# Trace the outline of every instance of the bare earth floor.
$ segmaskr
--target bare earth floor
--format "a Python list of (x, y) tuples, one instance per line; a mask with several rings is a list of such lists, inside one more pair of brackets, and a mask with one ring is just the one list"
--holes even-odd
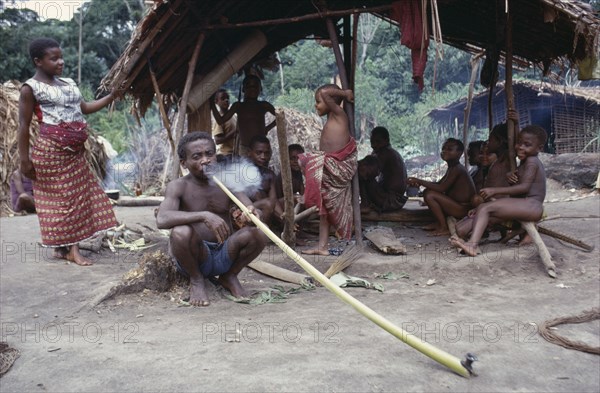
[[(102, 252), (93, 267), (81, 267), (52, 259), (48, 251), (38, 246), (39, 230), (36, 216), (1, 218), (0, 305), (1, 339), (22, 353), (8, 373), (0, 379), (1, 392), (196, 391), (224, 391), (247, 392), (278, 391), (310, 392), (315, 391), (548, 392), (600, 392), (600, 357), (551, 344), (538, 335), (538, 326), (547, 319), (578, 314), (600, 305), (599, 254), (600, 221), (596, 218), (563, 218), (549, 221), (543, 225), (596, 246), (591, 253), (542, 235), (557, 266), (558, 279), (548, 277), (534, 248), (488, 243), (482, 246), (484, 254), (475, 258), (459, 256), (444, 238), (431, 238), (415, 226), (393, 225), (394, 233), (406, 243), (408, 256), (385, 256), (370, 248), (346, 272), (385, 286), (385, 292), (362, 288), (349, 288), (349, 293), (397, 325), (441, 349), (462, 359), (468, 351), (477, 355), (476, 377), (464, 379), (393, 337), (321, 287), (289, 294), (285, 302), (253, 305), (235, 303), (225, 297), (223, 291), (208, 283), (212, 305), (206, 309), (182, 306), (179, 292), (124, 295), (91, 308), (88, 303), (119, 281), (121, 276), (136, 264), (140, 254)], [(575, 201), (546, 203), (547, 215), (577, 216), (600, 215), (600, 197), (596, 195)], [(598, 321), (557, 327), (556, 333), (596, 346), (600, 346), (600, 325)], [(294, 288), (246, 268), (239, 277), (250, 291), (265, 291), (276, 285)], [(151, 207), (115, 208), (120, 222), (154, 225)], [(260, 258), (301, 273), (301, 269), (273, 246), (269, 246)], [(335, 257), (307, 259), (323, 272)]]

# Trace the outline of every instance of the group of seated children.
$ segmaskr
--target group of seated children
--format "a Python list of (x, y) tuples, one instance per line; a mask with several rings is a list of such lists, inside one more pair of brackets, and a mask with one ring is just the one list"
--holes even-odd
[[(448, 163), (448, 170), (438, 182), (432, 182), (410, 177), (407, 182), (412, 186), (422, 186), (426, 189), (423, 194), (424, 202), (434, 215), (435, 222), (422, 228), (432, 231), (432, 235), (443, 236), (450, 236), (446, 218), (450, 216), (460, 220), (456, 225), (456, 234), (450, 238), (450, 242), (472, 257), (479, 253), (478, 245), (480, 240), (491, 226), (512, 221), (539, 221), (542, 216), (542, 206), (545, 196), (545, 174), (543, 166), (537, 155), (542, 152), (547, 138), (545, 130), (539, 126), (531, 125), (522, 129), (518, 135), (515, 147), (516, 154), (519, 159), (519, 166), (515, 172), (511, 172), (508, 150), (508, 129), (506, 124), (499, 124), (491, 130), (488, 142), (480, 141), (470, 143), (468, 153), (469, 164), (477, 166), (469, 173), (459, 160), (464, 150), (463, 142), (450, 137), (442, 147), (441, 158)], [(529, 238), (525, 237), (521, 243), (528, 242)]]

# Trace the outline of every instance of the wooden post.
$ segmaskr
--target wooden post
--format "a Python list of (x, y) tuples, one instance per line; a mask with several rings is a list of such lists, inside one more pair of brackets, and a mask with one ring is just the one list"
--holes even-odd
[(176, 149), (172, 134), (171, 126), (164, 104), (162, 95), (160, 91), (156, 76), (150, 65), (150, 60), (148, 59), (149, 72), (159, 107), (159, 111), (165, 128), (167, 132), (167, 138), (173, 155), (174, 157), (176, 153)]
[[(201, 48), (205, 38), (205, 33), (201, 32), (198, 37), (192, 56), (188, 65), (188, 71), (182, 97), (180, 104), (174, 132), (175, 136), (174, 141), (176, 146), (178, 143), (183, 133), (183, 129), (185, 121), (187, 107), (187, 103), (195, 69)], [(172, 164), (170, 180), (173, 180), (177, 178), (179, 174), (180, 164), (178, 159), (174, 156)]]
[(294, 247), (296, 242), (294, 228), (294, 200), (292, 179), (286, 131), (285, 116), (283, 109), (276, 110), (276, 126), (280, 156), (280, 162), (281, 174), (284, 198), (284, 228), (281, 236), (283, 241), (290, 247)]
[[(357, 39), (358, 31), (358, 26), (359, 18), (360, 14), (354, 14), (352, 24), (352, 41), (351, 58), (350, 79), (349, 83), (350, 87), (354, 92), (355, 88), (355, 75), (357, 59), (357, 49), (358, 43)], [(362, 134), (360, 130), (355, 132), (359, 135), (355, 135), (355, 137), (358, 136), (357, 140), (360, 140), (360, 137)]]
[[(505, 67), (506, 74), (505, 75), (505, 88), (507, 103), (507, 114), (510, 111), (515, 109), (512, 85), (512, 62), (513, 58), (512, 37), (512, 11), (507, 8), (506, 11), (507, 15), (506, 34), (506, 54), (505, 58), (506, 62)], [(508, 146), (509, 160), (511, 171), (514, 172), (516, 168), (515, 135), (515, 124), (509, 119), (507, 119)], [(510, 2), (507, 1), (507, 7)]]
[(479, 61), (481, 54), (472, 56), (470, 60), (471, 72), (471, 76), (469, 86), (467, 102), (465, 109), (463, 129), (463, 143), (465, 148), (464, 152), (465, 162), (465, 166), (468, 170), (468, 157), (467, 153), (468, 139), (468, 133), (469, 121), (472, 103), (474, 88), (475, 81), (477, 76)]
[[(328, 31), (334, 52), (342, 86), (342, 88), (347, 89), (349, 88), (348, 78), (346, 72), (343, 58), (339, 46), (338, 36), (331, 18), (327, 18), (326, 21)], [(352, 194), (353, 214), (355, 230), (356, 244), (362, 246), (363, 244), (361, 222), (359, 192), (358, 175), (356, 172), (352, 180)], [(356, 136), (354, 120), (354, 104), (346, 101), (344, 103), (344, 107), (348, 117), (350, 130), (349, 131), (351, 136), (354, 137)]]
[[(188, 113), (188, 129), (195, 131), (207, 131), (210, 135), (212, 128), (211, 119), (211, 115), (210, 102), (206, 100), (200, 107), (195, 110)], [(189, 104), (188, 107), (189, 110)]]

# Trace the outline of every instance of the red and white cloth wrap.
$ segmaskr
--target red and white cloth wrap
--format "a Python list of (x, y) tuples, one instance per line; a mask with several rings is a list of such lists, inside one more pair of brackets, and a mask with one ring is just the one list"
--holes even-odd
[(337, 152), (327, 153), (320, 151), (313, 153), (307, 153), (299, 155), (299, 162), (305, 174), (306, 183), (304, 197), (305, 207), (317, 206), (321, 215), (327, 215), (329, 223), (335, 227), (337, 236), (346, 239), (350, 239), (352, 233), (353, 217), (352, 201), (351, 180), (357, 169), (357, 151), (355, 139), (351, 138), (347, 145)]
[(31, 155), (37, 178), (33, 184), (36, 208), (40, 226), (43, 245), (51, 247), (68, 246), (89, 238), (99, 231), (111, 228), (118, 224), (113, 211), (111, 203), (92, 172), (85, 158), (85, 142), (88, 136), (86, 124), (81, 122), (54, 124), (40, 123), (40, 132), (33, 147)]

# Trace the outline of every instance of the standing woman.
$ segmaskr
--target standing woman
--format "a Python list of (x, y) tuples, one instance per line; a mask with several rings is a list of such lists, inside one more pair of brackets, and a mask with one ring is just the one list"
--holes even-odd
[[(80, 253), (78, 243), (100, 231), (116, 226), (117, 222), (109, 200), (97, 181), (84, 157), (85, 149), (84, 144), (88, 137), (87, 128), (83, 115), (93, 113), (103, 108), (113, 101), (113, 93), (93, 102), (85, 102), (75, 82), (68, 78), (60, 78), (64, 65), (61, 47), (55, 40), (48, 38), (38, 38), (31, 42), (29, 48), (30, 56), (36, 68), (35, 75), (24, 83), (20, 91), (18, 144), (21, 172), (34, 181), (33, 186), (43, 246), (56, 248), (53, 256), (68, 260), (82, 266), (91, 265), (91, 261)], [(40, 125), (39, 135), (30, 150), (29, 129), (34, 112)]]

